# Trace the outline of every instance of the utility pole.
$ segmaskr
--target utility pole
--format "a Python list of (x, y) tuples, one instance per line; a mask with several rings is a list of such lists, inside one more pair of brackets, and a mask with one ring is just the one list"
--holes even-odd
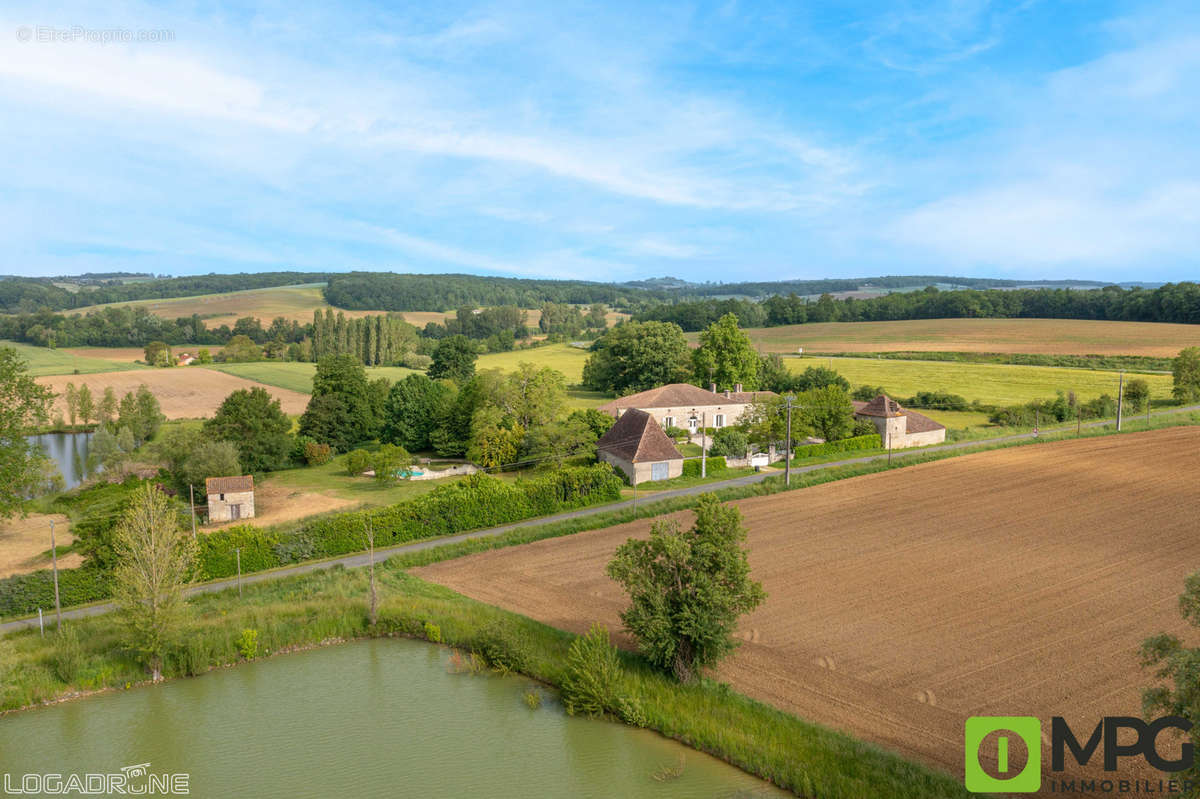
[(1077, 406), (1077, 437), (1081, 435), (1081, 406)]
[(240, 547), (237, 547), (235, 551), (237, 566), (237, 585), (240, 598), (242, 594), (241, 570), (240, 561)]
[(706, 424), (706, 412), (701, 412), (701, 419), (702, 446), (701, 465), (701, 477), (706, 478), (706, 453), (707, 449), (706, 432), (705, 428)]
[(39, 628), (41, 637), (44, 638), (45, 637), (44, 624), (43, 613), (41, 607), (39, 607), (38, 612)]
[(1035, 409), (1035, 424), (1033, 432), (1033, 437), (1038, 437), (1040, 425), (1040, 409)]
[(792, 441), (791, 437), (792, 423), (792, 404), (795, 399), (794, 395), (789, 393), (785, 398), (787, 411), (787, 418), (785, 464), (785, 486), (790, 486), (790, 461), (792, 457)]
[(55, 535), (54, 530), (55, 524), (54, 520), (50, 520), (50, 526), (51, 548), (55, 603), (56, 613), (56, 629), (61, 630), (61, 611), (58, 570), (57, 568), (56, 547)]
[(194, 487), (189, 482), (189, 489), (190, 505), (192, 528), (193, 536), (194, 540), (197, 539), (197, 531), (195, 507), (194, 496)]
[(1117, 424), (1116, 428), (1118, 432), (1122, 430), (1123, 410), (1123, 382), (1124, 374), (1123, 370), (1120, 374), (1117, 415)]

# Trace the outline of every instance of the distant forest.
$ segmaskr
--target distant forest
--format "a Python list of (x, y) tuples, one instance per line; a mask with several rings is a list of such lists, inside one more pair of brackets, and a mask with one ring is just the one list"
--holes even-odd
[(70, 310), (92, 305), (140, 300), (175, 298), (327, 281), (331, 275), (327, 273), (288, 272), (215, 274), (122, 282), (119, 278), (105, 281), (96, 279), (103, 276), (91, 275), (77, 281), (88, 287), (78, 291), (72, 291), (54, 284), (68, 282), (73, 278), (35, 278), (7, 277), (0, 279), (0, 312), (9, 313)]
[(744, 328), (823, 322), (881, 321), (944, 318), (1049, 318), (1162, 322), (1200, 324), (1200, 284), (1183, 282), (1153, 289), (1109, 287), (1090, 291), (1059, 289), (964, 290), (940, 291), (931, 287), (920, 291), (897, 293), (864, 299), (836, 299), (826, 294), (814, 303), (798, 295), (772, 296), (761, 302), (736, 299), (710, 299), (657, 304), (640, 309), (634, 319), (675, 322), (686, 331), (700, 331), (726, 313), (735, 313)]

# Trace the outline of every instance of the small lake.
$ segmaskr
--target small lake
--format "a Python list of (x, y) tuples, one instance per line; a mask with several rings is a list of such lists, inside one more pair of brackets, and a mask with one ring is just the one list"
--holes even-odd
[(54, 461), (64, 479), (66, 489), (71, 489), (79, 485), (86, 476), (86, 464), (92, 433), (47, 433), (28, 437), (27, 441), (42, 448), (46, 455)]
[[(191, 797), (303, 797), (512, 797), (628, 797), (632, 799), (789, 796), (721, 761), (649, 732), (617, 723), (568, 716), (538, 684), (517, 676), (450, 674), (447, 649), (417, 641), (384, 639), (334, 646), (217, 671), (202, 676), (35, 709), (0, 718), (0, 775), (41, 773), (113, 773), (126, 766), (149, 763), (150, 774), (188, 772)], [(663, 783), (652, 776), (683, 757), (683, 774)], [(531, 710), (522, 699), (530, 688), (543, 692), (542, 706)]]

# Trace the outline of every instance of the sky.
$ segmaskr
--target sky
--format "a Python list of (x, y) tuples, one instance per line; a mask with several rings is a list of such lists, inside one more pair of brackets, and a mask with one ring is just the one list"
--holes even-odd
[(695, 282), (914, 274), (1159, 281), (1200, 278), (1200, 6), (1194, 3), (1072, 1), (647, 3), (497, 2), (380, 3), (134, 3), (115, 0), (101, 4), (13, 3), (0, 6), (0, 273), (34, 275), (127, 271), (167, 274), (288, 270), (446, 272), (621, 281), (668, 275)]

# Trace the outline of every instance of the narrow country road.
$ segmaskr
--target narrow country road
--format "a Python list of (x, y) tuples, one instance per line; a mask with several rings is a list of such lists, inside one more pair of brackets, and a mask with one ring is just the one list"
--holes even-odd
[[(589, 507), (545, 517), (376, 550), (376, 556), (379, 562), (400, 554), (429, 549), (468, 540), (499, 535), (515, 529), (538, 526), (633, 507), (639, 502), (645, 503), (676, 497), (695, 495), (722, 489), (753, 484), (774, 476), (782, 476), (782, 470), (777, 468), (771, 471), (685, 488), (654, 492), (642, 498)], [(321, 561), (302, 563), (270, 571), (244, 575), (240, 581), (246, 585), (306, 573), (339, 565), (350, 568), (368, 566), (368, 553), (359, 553)], [(891, 458), (898, 459), (934, 452), (961, 450), (1032, 438), (1036, 435), (1030, 432), (992, 438), (943, 444), (912, 450), (903, 450), (892, 453)], [(792, 472), (798, 474), (827, 468), (885, 460), (889, 455), (871, 455), (792, 468)], [(103, 614), (113, 609), (112, 602), (63, 610), (63, 618), (78, 618)], [(187, 594), (221, 591), (237, 587), (237, 577), (191, 586)], [(0, 634), (39, 625), (35, 616), (0, 624)], [(1200, 404), (1156, 412), (1155, 416), (1200, 411)], [(1116, 424), (1111, 419), (1086, 423), (1081, 427), (1094, 428)], [(1042, 434), (1069, 431), (1076, 425), (1041, 430)]]

